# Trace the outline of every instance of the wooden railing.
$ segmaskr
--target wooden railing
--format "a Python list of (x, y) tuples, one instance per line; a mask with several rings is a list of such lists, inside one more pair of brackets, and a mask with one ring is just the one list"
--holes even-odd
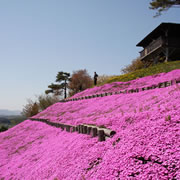
[[(106, 128), (99, 127), (95, 125), (90, 125), (86, 124), (76, 125), (77, 126), (62, 123), (58, 123), (52, 122), (47, 119), (35, 118), (28, 118), (33, 121), (38, 121), (43, 122), (47, 124), (55, 127), (60, 128), (63, 130), (65, 130), (68, 132), (77, 132), (81, 134), (85, 134), (90, 135), (93, 137), (94, 137), (98, 136), (98, 140), (100, 141), (104, 141), (108, 138), (113, 136), (116, 132), (110, 129)], [(69, 99), (65, 99), (59, 102), (80, 101), (78, 100), (89, 99), (98, 97), (102, 97), (106, 96), (119, 94), (123, 93), (124, 94), (133, 93), (137, 93), (143, 91), (150, 90), (158, 88), (163, 88), (174, 85), (180, 83), (180, 78), (176, 79), (175, 79), (168, 81), (163, 82), (149, 86), (141, 88), (131, 89), (117, 92), (113, 92), (101, 94), (97, 94), (95, 95), (77, 98)]]
[(92, 135), (90, 136), (94, 137), (98, 136), (98, 141), (105, 141), (106, 139), (111, 137), (116, 134), (116, 132), (110, 129), (106, 128), (99, 127), (95, 125), (82, 124), (80, 125), (71, 125), (62, 123), (58, 123), (52, 122), (51, 121), (47, 119), (35, 118), (28, 118), (33, 121), (38, 121), (43, 122), (51, 126), (58, 127), (56, 128), (61, 128), (62, 130), (66, 130), (66, 131), (71, 133), (76, 132), (80, 133), (78, 134), (83, 134)]
[(163, 41), (161, 37), (160, 37), (157, 39), (152, 41), (148, 46), (144, 48), (145, 49), (140, 52), (140, 57), (142, 58), (149, 54), (163, 45)]
[(154, 89), (159, 88), (163, 88), (174, 85), (175, 84), (176, 84), (180, 83), (180, 78), (176, 79), (175, 79), (168, 81), (163, 82), (149, 86), (140, 88), (132, 89), (130, 89), (122, 91), (112, 92), (108, 92), (101, 94), (96, 94), (82, 97), (72, 98), (64, 99), (58, 102), (66, 103), (64, 102), (75, 101), (90, 99), (99, 97), (112, 96), (110, 95), (122, 94), (137, 93), (142, 91)]

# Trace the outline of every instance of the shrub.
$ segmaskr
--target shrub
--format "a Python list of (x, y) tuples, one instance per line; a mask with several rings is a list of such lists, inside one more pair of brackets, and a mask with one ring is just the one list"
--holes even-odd
[(38, 100), (34, 101), (30, 99), (27, 100), (27, 104), (23, 107), (22, 114), (22, 115), (26, 117), (30, 117), (35, 115), (41, 111), (45, 109), (55, 103), (59, 101), (59, 98), (58, 97), (53, 95), (54, 96), (46, 95), (39, 95), (38, 97), (37, 95), (37, 99)]
[(98, 76), (97, 86), (99, 86), (105, 84), (107, 80), (111, 78), (112, 77), (114, 76), (102, 75), (100, 76)]
[(54, 96), (46, 95), (40, 95), (36, 98), (38, 98), (38, 102), (39, 110), (41, 111), (45, 109), (51, 105), (59, 101), (59, 98), (57, 96), (53, 95)]
[(0, 132), (4, 132), (5, 131), (9, 129), (5, 126), (1, 126), (0, 131)]
[(28, 102), (23, 108), (22, 115), (26, 117), (30, 117), (37, 114), (39, 112), (39, 108), (37, 104), (37, 102), (34, 102), (30, 99), (28, 99), (27, 102)]
[(121, 70), (122, 73), (124, 74), (136, 71), (136, 70), (143, 69), (144, 68), (144, 64), (140, 59), (139, 57), (135, 59), (131, 62), (131, 64), (126, 66), (126, 67)]

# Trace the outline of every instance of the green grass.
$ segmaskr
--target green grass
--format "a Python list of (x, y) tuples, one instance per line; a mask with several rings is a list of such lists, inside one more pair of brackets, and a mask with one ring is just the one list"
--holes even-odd
[(172, 62), (160, 63), (156, 65), (151, 66), (147, 68), (141, 69), (127, 74), (116, 76), (114, 76), (105, 81), (103, 84), (115, 82), (124, 82), (132, 80), (143, 77), (151, 75), (153, 75), (164, 72), (169, 72), (175, 69), (180, 69), (180, 61), (174, 61)]

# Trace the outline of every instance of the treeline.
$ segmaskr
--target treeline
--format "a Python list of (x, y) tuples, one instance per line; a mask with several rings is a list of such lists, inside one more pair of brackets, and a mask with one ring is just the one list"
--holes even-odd
[(0, 127), (0, 132), (3, 132), (9, 129), (7, 127), (3, 125), (3, 126)]
[[(34, 101), (30, 99), (27, 100), (27, 104), (23, 107), (22, 115), (27, 116), (25, 117), (30, 117), (35, 115), (48, 107), (57, 102), (68, 97), (70, 97), (77, 93), (85, 90), (85, 89), (93, 87), (93, 80), (91, 76), (88, 73), (86, 69), (84, 69), (82, 70), (73, 71), (72, 75), (68, 72), (64, 72), (62, 71), (58, 72), (55, 79), (55, 83), (52, 83), (49, 85), (47, 90), (45, 90), (45, 94), (37, 96), (35, 101), (34, 99)], [(124, 74), (126, 74), (143, 68), (146, 66), (139, 58), (135, 58), (130, 64), (120, 70)], [(97, 85), (101, 85), (103, 84), (113, 77), (114, 76), (100, 75), (102, 76), (98, 76), (98, 78)]]
[(11, 128), (16, 125), (22, 122), (26, 119), (26, 117), (18, 115), (13, 115), (11, 116), (1, 116), (0, 119), (0, 132), (2, 132), (8, 130), (10, 128)]
[[(68, 97), (70, 97), (77, 93), (85, 90), (85, 89), (93, 87), (93, 80), (91, 76), (88, 73), (86, 69), (81, 70), (73, 71), (72, 75), (68, 72), (64, 72), (62, 71), (58, 72), (55, 79), (55, 83), (52, 83), (49, 85), (47, 90), (45, 90), (45, 94), (37, 96), (35, 101), (34, 99), (34, 101), (30, 99), (27, 100), (27, 104), (23, 107), (22, 115), (28, 117), (34, 116), (35, 115), (53, 104), (59, 101)], [(145, 66), (142, 61), (138, 58), (136, 58), (136, 59), (132, 61), (130, 65), (128, 65), (122, 69), (120, 71), (124, 74), (129, 73), (145, 67)], [(99, 76), (98, 77), (97, 85), (101, 85), (108, 81), (112, 76), (103, 75)]]
[(45, 109), (51, 105), (61, 100), (62, 99), (69, 97), (75, 94), (93, 86), (93, 81), (91, 77), (88, 73), (86, 69), (82, 69), (84, 70), (78, 70), (73, 72), (72, 75), (70, 73), (61, 71), (57, 73), (56, 80), (55, 78), (55, 83), (52, 83), (49, 85), (47, 90), (45, 90), (45, 94), (40, 95), (36, 96), (36, 100), (29, 99), (27, 100), (27, 104), (23, 107), (22, 114), (23, 116), (28, 117), (35, 115), (41, 111)]
[(58, 72), (58, 73), (56, 77), (56, 82), (55, 84), (53, 83), (47, 87), (50, 88), (44, 92), (47, 94), (51, 93), (55, 95), (60, 95), (60, 96), (64, 94), (64, 98), (67, 98), (67, 96), (71, 96), (75, 94), (88, 88), (92, 87), (93, 83), (93, 81), (91, 77), (88, 73), (86, 69), (82, 70), (74, 71), (71, 76), (70, 73), (64, 72), (62, 71)]

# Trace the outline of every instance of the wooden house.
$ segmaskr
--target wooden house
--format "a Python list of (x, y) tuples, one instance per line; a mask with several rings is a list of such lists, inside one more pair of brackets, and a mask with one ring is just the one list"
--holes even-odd
[(135, 46), (139, 46), (144, 48), (143, 49), (140, 53), (140, 59), (145, 62), (154, 63), (166, 61), (180, 60), (180, 24), (172, 23), (162, 23), (150, 33), (142, 40)]

